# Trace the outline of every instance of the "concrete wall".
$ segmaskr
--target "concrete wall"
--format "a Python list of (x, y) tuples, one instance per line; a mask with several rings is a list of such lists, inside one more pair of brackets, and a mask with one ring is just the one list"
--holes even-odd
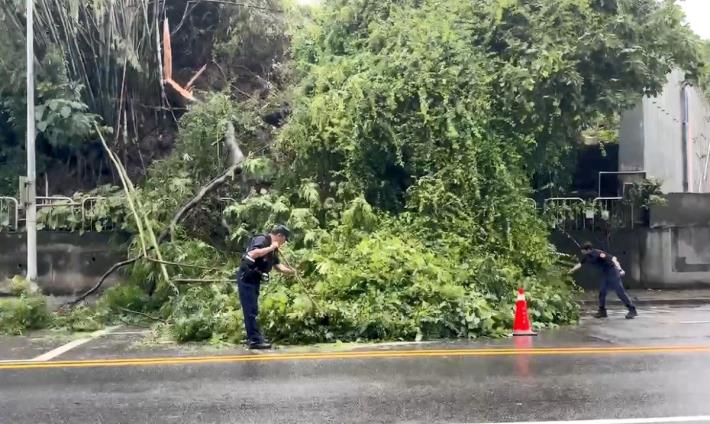
[(681, 94), (683, 75), (680, 71), (675, 71), (668, 76), (668, 81), (662, 93), (657, 98), (643, 98), (644, 149), (644, 165), (649, 177), (657, 178), (663, 182), (662, 189), (663, 193), (683, 192), (683, 171), (684, 149), (682, 141), (682, 117)]
[(688, 131), (689, 147), (691, 151), (689, 165), (689, 172), (691, 184), (691, 192), (702, 193), (710, 193), (710, 105), (700, 90), (694, 89), (688, 89)]
[(644, 154), (644, 130), (643, 107), (643, 102), (639, 101), (634, 108), (625, 112), (621, 121), (620, 134), (620, 138), (623, 142), (619, 142), (619, 171), (637, 171), (645, 169)]
[[(87, 233), (82, 235), (74, 233), (39, 231), (38, 236), (38, 284), (44, 293), (59, 296), (77, 294), (94, 285), (100, 276), (116, 262), (125, 259), (126, 251), (122, 246), (126, 239), (119, 235), (103, 233)], [(26, 274), (26, 246), (25, 235), (21, 233), (0, 233), (0, 280)], [(116, 281), (118, 275), (114, 275), (107, 282), (107, 287)]]
[(641, 258), (642, 277), (644, 286), (652, 288), (687, 288), (710, 287), (710, 227), (702, 228), (677, 228), (649, 229), (646, 234), (645, 253)]
[[(710, 152), (710, 105), (700, 89), (690, 86), (685, 87), (684, 74), (677, 70), (668, 75), (668, 81), (662, 93), (655, 97), (645, 97), (638, 102), (636, 106), (622, 115), (620, 135), (619, 171), (646, 171), (648, 177), (659, 179), (663, 182), (662, 189), (664, 193), (686, 192), (710, 193), (710, 175), (708, 156)], [(687, 129), (683, 123), (687, 118)], [(687, 143), (683, 140), (686, 132)]]
[(664, 196), (667, 202), (663, 205), (655, 205), (651, 207), (650, 214), (650, 228), (656, 228), (687, 227), (705, 227), (710, 226), (710, 195), (706, 194), (684, 193), (672, 193)]

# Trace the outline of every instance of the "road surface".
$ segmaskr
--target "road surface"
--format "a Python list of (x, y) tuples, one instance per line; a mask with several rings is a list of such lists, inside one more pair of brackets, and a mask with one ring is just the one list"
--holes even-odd
[(604, 322), (585, 320), (580, 328), (546, 332), (539, 337), (475, 343), (447, 343), (381, 346), (335, 351), (285, 349), (277, 352), (245, 355), (241, 350), (213, 352), (185, 351), (185, 347), (127, 348), (138, 334), (118, 331), (81, 344), (49, 360), (0, 363), (0, 423), (332, 423), (466, 423), (598, 420), (603, 423), (710, 422), (710, 307), (659, 307), (644, 310), (639, 320), (625, 321), (620, 310)]

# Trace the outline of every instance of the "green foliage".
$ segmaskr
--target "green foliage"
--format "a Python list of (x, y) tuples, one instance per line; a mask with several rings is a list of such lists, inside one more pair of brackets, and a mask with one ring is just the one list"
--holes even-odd
[[(68, 151), (81, 152), (87, 147), (87, 143), (94, 132), (94, 126), (98, 121), (98, 116), (89, 112), (88, 107), (82, 100), (83, 85), (69, 80), (67, 68), (60, 51), (49, 49), (40, 62), (37, 77), (35, 106), (37, 137), (37, 174), (44, 173), (48, 168), (62, 166)], [(25, 113), (26, 109), (25, 87), (21, 79), (16, 66), (6, 66), (0, 58), (0, 161), (7, 163), (0, 174), (0, 194), (11, 195), (15, 193), (17, 185), (17, 176), (23, 173), (25, 159), (23, 150), (26, 127)], [(0, 21), (3, 14), (0, 6)]]
[(240, 343), (244, 337), (244, 332), (242, 312), (237, 300), (236, 293), (228, 287), (223, 288), (216, 286), (210, 287), (194, 287), (187, 290), (177, 301), (172, 311), (172, 320), (171, 331), (175, 339), (180, 342), (209, 340), (213, 342), (223, 342)]
[(93, 133), (93, 126), (96, 121), (96, 116), (85, 113), (88, 109), (88, 106), (80, 102), (59, 98), (61, 99), (52, 99), (43, 104), (37, 106), (37, 130), (45, 136), (50, 145), (55, 146), (60, 146), (69, 142), (77, 143)]
[[(374, 206), (396, 207), (403, 202), (398, 194), (437, 165), (476, 151), (481, 139), (507, 147), (501, 153), (509, 164), (522, 166), (528, 175), (562, 165), (573, 150), (580, 131), (597, 116), (616, 114), (635, 102), (641, 93), (656, 93), (661, 89), (667, 74), (674, 65), (694, 72), (698, 65), (698, 51), (689, 30), (682, 26), (682, 11), (672, 2), (641, 1), (589, 2), (548, 0), (501, 2), (461, 1), (444, 2), (382, 1), (334, 1), (327, 4), (316, 23), (295, 39), (294, 49), (298, 65), (305, 75), (300, 88), (301, 102), (282, 143), (299, 175), (316, 175), (325, 182), (344, 179), (363, 192)], [(467, 162), (473, 172), (478, 169)]]
[(618, 144), (619, 140), (619, 132), (621, 120), (621, 116), (618, 114), (614, 114), (611, 116), (606, 116), (600, 115), (595, 119), (592, 120), (581, 133), (582, 142), (589, 144), (598, 144), (603, 155), (606, 156), (606, 145)]
[(710, 103), (710, 41), (706, 40), (701, 43), (702, 55), (704, 66), (698, 75), (698, 82), (701, 88), (703, 88), (707, 99)]
[(27, 295), (31, 294), (31, 290), (30, 283), (24, 278), (20, 276), (14, 276), (9, 282), (10, 295), (18, 296)]
[(653, 205), (665, 205), (668, 201), (663, 197), (663, 193), (661, 189), (663, 183), (659, 180), (651, 178), (639, 182), (635, 182), (631, 187), (627, 189), (627, 196), (625, 200), (637, 207), (648, 210)]
[(68, 199), (54, 200), (51, 206), (38, 207), (37, 220), (39, 230), (94, 232), (131, 230), (133, 223), (128, 217), (129, 210), (126, 199), (123, 193), (118, 187), (108, 185), (98, 187), (86, 193), (78, 192)]
[(579, 309), (572, 299), (573, 288), (558, 269), (541, 276), (525, 276), (524, 270), (491, 255), (474, 258), (468, 257), (455, 245), (429, 248), (397, 222), (386, 220), (372, 233), (355, 233), (345, 224), (331, 230), (330, 235), (321, 239), (317, 248), (291, 253), (299, 258), (304, 276), (303, 284), (296, 282), (267, 286), (262, 305), (262, 322), (268, 335), (283, 342), (317, 342), (339, 340), (415, 340), (460, 337), (498, 336), (506, 334), (512, 325), (514, 294), (519, 283), (533, 292), (537, 302), (532, 309), (538, 314), (536, 324), (542, 326), (576, 322)]
[(110, 317), (120, 316), (123, 312), (121, 308), (142, 312), (152, 309), (146, 306), (150, 304), (150, 298), (141, 287), (133, 284), (121, 284), (106, 290), (100, 299), (97, 308)]
[(54, 319), (54, 325), (57, 327), (79, 332), (87, 332), (99, 330), (104, 327), (104, 324), (93, 308), (82, 305), (74, 308), (65, 313), (57, 314)]
[(55, 313), (53, 323), (55, 327), (79, 332), (96, 331), (107, 325), (136, 325), (140, 326), (151, 325), (160, 319), (160, 309), (166, 300), (163, 296), (151, 297), (146, 292), (145, 287), (128, 282), (120, 284), (107, 289), (94, 305), (80, 305), (67, 310), (61, 309)]
[(279, 66), (288, 48), (288, 42), (285, 31), (287, 14), (276, 12), (283, 9), (283, 2), (279, 0), (248, 0), (243, 7), (224, 8), (221, 12), (215, 33), (214, 52), (215, 60), (222, 65), (226, 78), (261, 93), (269, 91), (272, 83), (279, 83), (282, 76)]
[[(563, 277), (552, 250), (546, 243), (542, 244), (543, 252), (522, 252), (516, 266), (510, 259), (481, 251), (471, 251), (466, 238), (442, 231), (436, 234), (446, 238), (433, 242), (430, 232), (411, 222), (413, 218), (407, 214), (395, 219), (376, 216), (363, 198), (357, 198), (342, 210), (339, 221), (326, 224), (327, 231), (313, 228), (310, 243), (302, 235), (293, 242), (294, 249), (284, 253), (292, 264), (298, 264), (304, 278), (302, 282), (278, 278), (262, 289), (261, 316), (262, 327), (268, 336), (281, 342), (316, 342), (340, 340), (397, 339), (402, 340), (459, 337), (497, 336), (505, 334), (512, 324), (512, 308), (515, 289), (521, 283), (539, 296), (534, 310), (539, 311), (538, 326), (575, 322), (579, 311), (572, 299), (573, 285)], [(196, 339), (240, 340), (242, 329), (236, 323), (240, 317), (221, 289), (193, 288), (188, 291), (189, 299), (177, 301), (182, 314), (171, 327), (175, 337), (182, 341)], [(300, 201), (316, 205), (313, 210), (292, 205), (276, 193), (252, 196), (226, 210), (225, 215), (238, 224), (234, 233), (246, 236), (267, 228), (277, 215), (291, 223), (303, 210), (313, 217), (320, 215), (321, 202), (308, 194), (310, 185), (306, 184), (300, 191)], [(549, 270), (541, 276), (531, 275), (530, 263)], [(228, 336), (214, 328), (235, 328)]]
[(235, 203), (227, 207), (224, 212), (225, 223), (229, 226), (232, 241), (237, 250), (242, 250), (250, 237), (257, 233), (266, 233), (278, 223), (286, 223), (293, 232), (293, 237), (291, 243), (297, 246), (312, 245), (319, 236), (322, 223), (319, 219), (320, 211), (320, 196), (312, 191), (313, 187), (311, 183), (305, 183), (299, 191), (301, 205), (293, 204), (287, 197), (274, 192), (264, 192), (264, 194), (252, 194), (240, 202)]
[(52, 320), (52, 316), (48, 310), (46, 300), (41, 296), (37, 296), (24, 294), (18, 297), (6, 298), (0, 298), (0, 334), (15, 335), (20, 335), (29, 330), (44, 328), (50, 324)]

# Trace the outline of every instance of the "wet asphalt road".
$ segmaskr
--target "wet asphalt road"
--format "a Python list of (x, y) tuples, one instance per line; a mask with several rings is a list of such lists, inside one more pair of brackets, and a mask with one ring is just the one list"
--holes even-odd
[[(589, 354), (568, 352), (558, 355), (547, 355), (399, 358), (317, 359), (99, 368), (91, 367), (50, 369), (0, 370), (0, 423), (382, 423), (466, 423), (658, 417), (710, 415), (710, 352), (688, 352)], [(607, 323), (588, 322), (579, 329), (553, 332), (533, 341), (533, 346), (644, 346), (709, 345), (710, 323), (697, 318), (710, 316), (710, 309), (659, 310), (629, 324), (615, 315)], [(500, 341), (493, 346), (513, 345), (511, 341)], [(85, 358), (87, 353), (76, 352), (74, 357)], [(480, 346), (468, 343), (467, 348)]]

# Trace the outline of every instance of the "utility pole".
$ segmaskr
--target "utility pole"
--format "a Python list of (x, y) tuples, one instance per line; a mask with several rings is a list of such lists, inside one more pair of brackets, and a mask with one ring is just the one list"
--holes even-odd
[(26, 194), (25, 214), (26, 220), (27, 244), (27, 280), (37, 282), (37, 239), (36, 216), (36, 183), (35, 150), (36, 131), (35, 126), (35, 111), (34, 48), (33, 17), (34, 0), (26, 0), (27, 11), (26, 16), (26, 26), (27, 30), (26, 37), (26, 52), (27, 82), (26, 86), (27, 120), (26, 129), (27, 174), (25, 186)]

